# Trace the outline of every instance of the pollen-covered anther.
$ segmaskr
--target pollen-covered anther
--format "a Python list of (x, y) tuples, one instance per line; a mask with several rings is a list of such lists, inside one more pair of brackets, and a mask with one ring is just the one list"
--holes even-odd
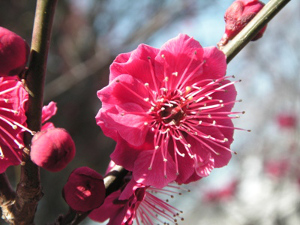
[(149, 100), (149, 98), (144, 98), (144, 99), (147, 103)]
[(170, 125), (176, 125), (176, 121), (174, 120), (173, 119), (170, 123)]
[(125, 114), (123, 112), (119, 115), (124, 116)]
[(145, 83), (144, 86), (149, 87), (149, 83)]
[(169, 90), (167, 89), (163, 87), (164, 88), (159, 89), (163, 92), (167, 92)]
[(148, 124), (148, 122), (144, 122), (144, 125), (147, 126)]
[(178, 72), (174, 72), (171, 74), (177, 77), (178, 76)]
[(189, 93), (191, 91), (191, 87), (190, 86), (186, 86), (186, 93)]
[(30, 154), (30, 150), (29, 149), (25, 147), (23, 150), (24, 153), (28, 155)]
[(155, 147), (155, 150), (158, 150), (159, 148), (159, 146), (157, 144)]
[(166, 82), (168, 82), (169, 78), (170, 77), (165, 77), (164, 80)]
[(162, 160), (165, 162), (169, 161), (165, 158)]

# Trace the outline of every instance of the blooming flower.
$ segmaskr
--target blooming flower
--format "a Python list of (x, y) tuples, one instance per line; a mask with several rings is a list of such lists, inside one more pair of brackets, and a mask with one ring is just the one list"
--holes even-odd
[[(154, 222), (160, 222), (163, 224), (168, 224), (164, 220), (168, 221), (170, 223), (176, 223), (178, 218), (181, 219), (180, 216), (181, 211), (173, 207), (166, 202), (155, 196), (150, 192), (161, 193), (174, 197), (172, 195), (168, 194), (168, 190), (159, 189), (148, 186), (138, 183), (131, 179), (123, 190), (119, 189), (108, 196), (105, 200), (102, 206), (92, 211), (89, 215), (91, 219), (99, 222), (103, 222), (108, 219), (109, 219), (108, 225), (132, 225), (135, 219), (138, 225), (142, 224), (146, 225), (150, 225), (157, 224)], [(173, 191), (170, 192), (174, 193)]]
[(102, 107), (96, 117), (96, 121), (106, 135), (117, 141), (117, 146), (111, 156), (112, 160), (126, 169), (133, 172), (133, 177), (136, 181), (142, 179), (145, 185), (149, 185), (160, 188), (173, 181), (180, 183), (188, 183), (209, 175), (213, 168), (227, 165), (231, 157), (232, 152), (229, 147), (233, 140), (233, 126), (230, 115), (238, 114), (230, 111), (235, 103), (236, 93), (233, 83), (224, 76), (226, 72), (226, 62), (225, 55), (215, 47), (202, 48), (199, 42), (188, 36), (182, 34), (177, 37), (168, 41), (159, 49), (142, 44), (134, 51), (118, 55), (110, 67), (110, 76), (109, 85), (98, 92), (98, 96), (102, 102)]
[[(264, 3), (260, 1), (256, 0), (235, 0), (231, 5), (226, 11), (224, 17), (226, 25), (225, 26), (225, 32), (222, 38), (218, 44), (218, 46), (227, 45), (228, 41), (232, 39), (249, 23), (260, 10), (264, 7)], [(267, 25), (260, 30), (260, 32), (251, 40), (253, 41), (258, 39), (261, 38), (266, 29)]]
[(29, 47), (27, 43), (19, 36), (13, 32), (5, 28), (1, 27), (0, 28), (0, 76), (10, 76), (17, 75), (24, 69), (27, 62), (28, 57), (29, 53)]
[(25, 106), (28, 99), (28, 95), (22, 85), (22, 82), (18, 81), (16, 77), (0, 77), (0, 173), (5, 172), (7, 167), (11, 165), (19, 165), (22, 161), (22, 154), (24, 146), (23, 139), (23, 132), (26, 130), (30, 132), (26, 127), (26, 123)]
[(86, 212), (99, 207), (103, 202), (105, 198), (105, 187), (103, 181), (103, 177), (98, 173), (92, 169), (88, 167), (81, 167), (74, 170), (70, 175), (66, 184), (63, 189), (63, 196), (65, 200), (72, 209), (79, 212)]
[[(19, 165), (22, 161), (22, 155), (24, 147), (23, 137), (23, 133), (26, 131), (33, 135), (35, 133), (27, 128), (26, 120), (27, 118), (25, 114), (26, 108), (26, 103), (28, 99), (28, 94), (24, 88), (21, 81), (20, 82), (16, 76), (12, 77), (0, 77), (0, 173), (5, 172), (8, 166), (14, 165)], [(48, 119), (55, 114), (56, 110), (48, 111), (43, 110), (43, 114), (47, 115), (46, 119)], [(55, 103), (51, 102), (49, 105), (56, 109)], [(41, 121), (45, 123), (45, 120)]]

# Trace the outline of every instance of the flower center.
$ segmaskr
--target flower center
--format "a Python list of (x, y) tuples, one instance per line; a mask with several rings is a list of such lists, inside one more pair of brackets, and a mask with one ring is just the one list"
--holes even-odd
[(180, 99), (172, 100), (171, 101), (166, 98), (165, 100), (164, 98), (162, 104), (159, 104), (157, 108), (157, 111), (158, 119), (162, 124), (166, 126), (170, 126), (174, 125), (178, 126), (180, 125), (180, 121), (184, 118), (185, 114), (186, 106), (183, 105), (181, 100)]

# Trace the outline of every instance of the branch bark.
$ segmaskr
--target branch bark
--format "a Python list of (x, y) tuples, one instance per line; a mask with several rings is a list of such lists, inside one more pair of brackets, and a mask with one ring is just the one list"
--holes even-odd
[(0, 204), (2, 212), (2, 218), (4, 218), (8, 223), (9, 221), (5, 219), (8, 218), (9, 218), (10, 212), (10, 210), (9, 209), (12, 204), (14, 204), (15, 200), (15, 193), (12, 188), (7, 177), (5, 173), (1, 173), (3, 174), (0, 174)]

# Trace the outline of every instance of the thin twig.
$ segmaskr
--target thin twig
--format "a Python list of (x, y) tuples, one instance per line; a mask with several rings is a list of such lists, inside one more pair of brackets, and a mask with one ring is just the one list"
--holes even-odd
[(220, 49), (224, 52), (223, 53), (227, 56), (227, 63), (228, 63), (239, 53), (241, 49), (243, 49), (270, 20), (291, 0), (270, 0), (252, 20), (248, 23), (246, 27), (233, 38), (231, 42), (230, 42), (225, 46)]

